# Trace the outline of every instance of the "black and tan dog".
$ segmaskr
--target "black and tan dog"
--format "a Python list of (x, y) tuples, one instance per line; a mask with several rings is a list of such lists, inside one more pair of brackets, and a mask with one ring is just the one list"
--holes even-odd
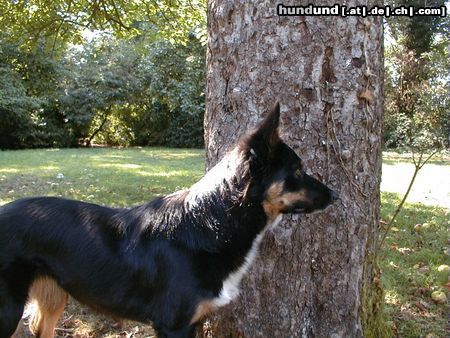
[(31, 322), (31, 328), (37, 336), (46, 338), (53, 337), (55, 326), (64, 309), (69, 294), (79, 301), (107, 314), (142, 322), (152, 322), (160, 337), (192, 337), (195, 325), (203, 316), (228, 303), (237, 296), (240, 281), (256, 255), (265, 230), (278, 223), (284, 213), (308, 213), (325, 208), (337, 198), (336, 193), (305, 173), (301, 160), (278, 136), (279, 110), (278, 104), (254, 132), (248, 135), (198, 182), (190, 188), (129, 209), (116, 209), (82, 202), (50, 197), (25, 198), (0, 207), (0, 338), (10, 337), (14, 332), (28, 300), (36, 299), (39, 311)]

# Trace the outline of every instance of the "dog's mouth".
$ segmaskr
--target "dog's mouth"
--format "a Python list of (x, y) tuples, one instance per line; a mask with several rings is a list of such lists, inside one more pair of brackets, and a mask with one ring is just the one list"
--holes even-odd
[(303, 207), (297, 206), (289, 209), (288, 213), (299, 214), (310, 214), (314, 213), (319, 212), (325, 209), (332, 204), (330, 202), (329, 204), (317, 206), (301, 206)]
[(339, 199), (339, 195), (335, 192), (331, 190), (330, 191), (330, 195), (329, 200), (325, 201), (321, 201), (312, 203), (299, 203), (295, 205), (290, 208), (289, 209), (288, 213), (299, 214), (309, 214), (313, 213), (318, 212), (325, 209), (335, 202), (335, 201)]
[(314, 211), (314, 209), (312, 209), (305, 207), (291, 207), (293, 208), (289, 208), (285, 213), (298, 214), (306, 214), (310, 213)]
[(308, 213), (307, 209), (305, 208), (294, 208), (292, 211), (292, 213), (297, 214), (303, 214)]

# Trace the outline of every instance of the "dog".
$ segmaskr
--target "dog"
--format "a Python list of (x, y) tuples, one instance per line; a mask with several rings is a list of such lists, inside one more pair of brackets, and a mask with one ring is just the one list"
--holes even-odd
[(207, 315), (230, 302), (238, 296), (240, 281), (256, 256), (259, 245), (266, 231), (280, 222), (282, 214), (304, 214), (324, 209), (338, 198), (338, 194), (319, 181), (306, 174), (301, 159), (278, 136), (280, 109), (278, 103), (254, 131), (243, 137), (231, 151), (199, 181), (189, 189), (176, 192), (136, 207), (117, 209), (83, 202), (51, 197), (23, 198), (0, 207), (0, 338), (7, 338), (14, 334), (27, 302), (32, 299), (38, 303), (38, 311), (30, 322), (30, 328), (35, 335), (42, 338), (53, 337), (56, 324), (63, 312), (69, 295), (96, 310), (113, 316), (152, 324), (159, 337), (175, 338), (194, 337), (196, 324)]

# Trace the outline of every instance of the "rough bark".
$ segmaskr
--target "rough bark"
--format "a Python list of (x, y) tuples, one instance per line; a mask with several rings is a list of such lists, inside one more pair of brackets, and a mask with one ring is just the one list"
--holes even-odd
[[(278, 1), (208, 0), (208, 39), (205, 135), (208, 168), (212, 167), (239, 137), (255, 125), (262, 113), (278, 100), (281, 105), (281, 137), (300, 155), (309, 171), (340, 193), (341, 200), (322, 214), (286, 217), (282, 225), (267, 235), (262, 245), (260, 257), (243, 282), (240, 298), (205, 322), (202, 335), (212, 337), (353, 337), (370, 336), (377, 315), (380, 292), (377, 270), (371, 259), (375, 244), (380, 207), (379, 188), (381, 169), (382, 91), (382, 17), (280, 17), (275, 13)], [(365, 1), (349, 1), (346, 6), (367, 5)], [(324, 1), (319, 5), (334, 5), (335, 1)], [(308, 5), (305, 0), (295, 5)], [(369, 0), (369, 7), (377, 3)], [(289, 0), (285, 5), (295, 4)]]

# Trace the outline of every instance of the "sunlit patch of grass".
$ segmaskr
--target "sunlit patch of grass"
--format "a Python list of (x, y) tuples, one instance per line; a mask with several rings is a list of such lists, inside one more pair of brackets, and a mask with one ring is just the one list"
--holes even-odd
[[(383, 284), (385, 291), (385, 298), (387, 313), (395, 320), (399, 337), (423, 337), (429, 334), (433, 334), (437, 337), (446, 337), (446, 304), (435, 303), (431, 298), (431, 293), (438, 290), (446, 291), (437, 269), (442, 264), (448, 264), (447, 245), (447, 231), (449, 224), (449, 209), (435, 206), (428, 206), (418, 203), (406, 203), (404, 208), (398, 216), (393, 229), (388, 235), (381, 253), (381, 265), (383, 272)], [(382, 220), (389, 220), (400, 200), (400, 195), (389, 193), (382, 193)]]
[[(388, 164), (393, 164), (403, 162), (412, 162), (412, 152), (384, 151), (383, 152), (383, 163)], [(446, 165), (450, 162), (450, 152), (446, 150), (434, 154), (429, 163), (439, 164)], [(423, 154), (426, 159), (431, 153), (427, 154)], [(415, 157), (417, 158), (418, 156), (416, 153)]]
[[(408, 202), (421, 202), (430, 205), (439, 205), (450, 209), (450, 191), (448, 187), (450, 186), (450, 156), (448, 152), (443, 152), (434, 157), (419, 171), (411, 191), (408, 197)], [(387, 152), (383, 152), (383, 171), (381, 186), (382, 191), (400, 193), (404, 194), (408, 186), (413, 175), (415, 167), (411, 159), (410, 154)]]
[(120, 164), (107, 163), (98, 165), (100, 167), (110, 168), (125, 169), (125, 170), (132, 169), (137, 169), (143, 167), (140, 165), (128, 163)]
[(392, 305), (396, 305), (400, 304), (400, 299), (398, 294), (395, 290), (391, 288), (391, 289), (385, 291), (385, 300), (386, 304)]
[(0, 168), (0, 173), (16, 173), (20, 170), (19, 169), (13, 168)]

